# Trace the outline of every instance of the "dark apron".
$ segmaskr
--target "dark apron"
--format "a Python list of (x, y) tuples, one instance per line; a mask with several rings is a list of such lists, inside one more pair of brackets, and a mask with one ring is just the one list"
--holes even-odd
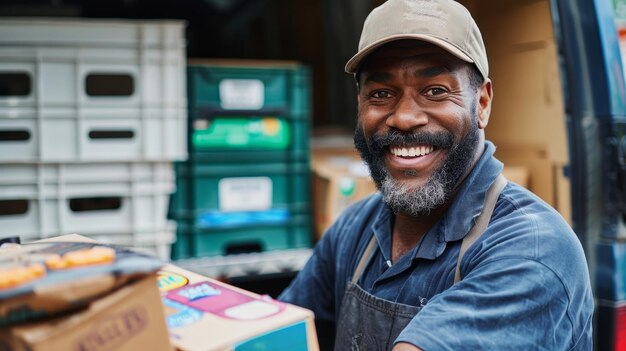
[[(393, 349), (393, 343), (400, 333), (420, 310), (423, 306), (415, 306), (398, 303), (379, 298), (368, 293), (359, 287), (357, 283), (366, 265), (376, 248), (377, 244), (376, 238), (373, 236), (360, 259), (351, 281), (347, 283), (346, 291), (343, 297), (337, 327), (334, 351), (371, 351), (389, 350)], [(500, 174), (487, 192), (483, 210), (470, 231), (463, 239), (457, 262), (454, 283), (456, 283), (461, 279), (459, 266), (462, 258), (468, 248), (481, 236), (488, 224), (500, 193), (506, 184), (506, 179)]]

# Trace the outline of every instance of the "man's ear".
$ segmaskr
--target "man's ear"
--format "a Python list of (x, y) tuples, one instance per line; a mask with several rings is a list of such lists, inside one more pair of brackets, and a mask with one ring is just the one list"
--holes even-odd
[(491, 111), (491, 107), (493, 96), (492, 82), (488, 77), (479, 89), (478, 104), (478, 127), (481, 129), (485, 129), (489, 121)]

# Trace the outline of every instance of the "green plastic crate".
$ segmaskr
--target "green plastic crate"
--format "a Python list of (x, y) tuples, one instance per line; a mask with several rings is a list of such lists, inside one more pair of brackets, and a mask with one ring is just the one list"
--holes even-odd
[(251, 164), (266, 163), (271, 164), (282, 163), (286, 164), (299, 163), (310, 163), (310, 150), (259, 150), (255, 151), (231, 150), (232, 151), (214, 152), (190, 153), (189, 158), (189, 162), (200, 164), (219, 164), (223, 165), (234, 164)]
[(187, 66), (188, 104), (191, 111), (206, 109), (219, 111), (240, 110), (253, 112), (258, 110), (275, 111), (283, 111), (295, 116), (307, 114), (310, 108), (310, 71), (307, 66), (294, 63), (289, 63), (272, 65), (238, 64), (208, 62), (193, 64)]
[(303, 152), (308, 153), (311, 115), (311, 86), (310, 71), (307, 66), (296, 64), (281, 64), (269, 66), (236, 65), (205, 63), (188, 65), (187, 72), (187, 85), (189, 117), (189, 144), (190, 158), (195, 158), (196, 154), (233, 150), (244, 150), (255, 152), (266, 150), (284, 150), (288, 152)]
[(172, 260), (233, 254), (247, 252), (258, 252), (311, 247), (312, 241), (310, 226), (310, 216), (304, 212), (299, 214), (293, 214), (287, 222), (280, 224), (265, 224), (230, 226), (218, 228), (198, 228), (187, 221), (181, 219), (177, 221), (177, 238), (172, 247)]
[(284, 119), (272, 117), (242, 116), (235, 116), (233, 117), (217, 117), (211, 120), (209, 125), (202, 129), (194, 129), (192, 135), (192, 143), (195, 149), (199, 150), (203, 149), (207, 150), (221, 148), (244, 149), (254, 148), (257, 149), (285, 149), (289, 146), (291, 135), (290, 124)]
[(278, 163), (265, 163), (257, 160), (256, 164), (252, 162), (214, 163), (181, 162), (175, 163), (176, 177), (176, 191), (171, 196), (169, 212), (169, 217), (175, 219), (196, 219), (208, 213), (214, 213), (219, 211), (242, 212), (259, 210), (310, 211), (310, 166), (308, 162)]

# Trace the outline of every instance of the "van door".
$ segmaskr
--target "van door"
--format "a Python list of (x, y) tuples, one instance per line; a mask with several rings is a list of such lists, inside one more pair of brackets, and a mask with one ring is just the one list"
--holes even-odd
[(624, 180), (626, 145), (625, 131), (626, 127), (626, 99), (624, 81), (624, 73), (616, 25), (615, 8), (624, 5), (622, 0), (561, 0), (552, 2), (554, 23), (559, 49), (568, 135), (568, 143), (570, 158), (569, 176), (571, 180), (572, 216), (573, 227), (583, 241), (589, 261), (597, 304), (594, 324), (596, 350), (626, 350), (626, 251), (624, 217), (626, 208)]
[(597, 350), (626, 350), (626, 228), (623, 215), (626, 211), (626, 105), (623, 68), (615, 19), (615, 8), (626, 0), (460, 0), (472, 13), (482, 31), (490, 62), (490, 73), (494, 87), (493, 109), (486, 135), (497, 146), (496, 157), (505, 163), (505, 176), (528, 188), (559, 211), (571, 225), (582, 243), (590, 266), (597, 306), (595, 326)]

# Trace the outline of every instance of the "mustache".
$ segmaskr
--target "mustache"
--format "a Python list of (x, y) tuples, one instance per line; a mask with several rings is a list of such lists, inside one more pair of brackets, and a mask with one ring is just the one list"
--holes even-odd
[(431, 145), (438, 149), (450, 149), (454, 144), (454, 134), (445, 131), (433, 133), (422, 132), (404, 133), (394, 130), (391, 131), (386, 133), (373, 135), (371, 141), (371, 147), (374, 149), (384, 149), (392, 145), (403, 146), (408, 146), (422, 144), (427, 145)]

